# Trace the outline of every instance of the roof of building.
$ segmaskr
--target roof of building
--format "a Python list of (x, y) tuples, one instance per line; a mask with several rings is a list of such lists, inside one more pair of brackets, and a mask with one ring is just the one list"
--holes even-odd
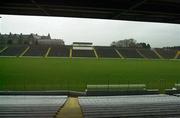
[(108, 19), (123, 20), (144, 21), (155, 22), (176, 23), (180, 24), (180, 1), (178, 0), (28, 0), (24, 1), (14, 0), (1, 0), (0, 9), (0, 14), (4, 14), (25, 15), (31, 15), (52, 16), (60, 16), (71, 17), (92, 18)]

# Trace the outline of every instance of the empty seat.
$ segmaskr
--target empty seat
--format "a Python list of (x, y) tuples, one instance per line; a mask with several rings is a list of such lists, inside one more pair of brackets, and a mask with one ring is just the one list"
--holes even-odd
[(173, 59), (175, 56), (177, 52), (177, 50), (167, 49), (162, 49), (159, 48), (155, 49), (163, 58), (168, 59)]
[(125, 48), (120, 48), (116, 49), (120, 52), (120, 55), (121, 53), (123, 57), (128, 58), (144, 58), (135, 50), (137, 49)]
[(90, 118), (105, 117), (165, 117), (169, 116), (169, 117), (173, 116), (177, 116), (176, 117), (180, 115), (180, 108), (179, 110), (180, 104), (180, 100), (178, 97), (165, 95), (132, 95), (130, 96), (105, 96), (83, 97), (79, 97), (79, 102), (81, 106), (83, 113), (84, 117)]
[(0, 56), (18, 56), (28, 47), (26, 46), (10, 46), (1, 53), (0, 52)]
[(0, 51), (6, 46), (1, 45), (0, 46)]
[(47, 46), (41, 46), (37, 45), (39, 46), (30, 46), (30, 49), (28, 50), (27, 51), (24, 55), (25, 56), (45, 56), (46, 53), (49, 47)]
[(111, 58), (120, 58), (120, 57), (116, 51), (115, 51), (113, 47), (102, 47), (104, 46), (100, 47), (102, 46), (97, 47), (99, 46), (95, 47), (98, 57)]
[(28, 117), (35, 118), (53, 118), (56, 114), (57, 111), (62, 107), (65, 102), (67, 98), (66, 96), (0, 96), (0, 117), (13, 117), (24, 118)]
[(58, 46), (52, 46), (51, 49), (51, 51), (50, 51), (48, 56), (51, 57), (69, 57), (70, 53), (70, 47), (68, 46), (60, 46), (62, 47)]
[(159, 58), (152, 50), (148, 49), (138, 49), (142, 55), (143, 55), (147, 58), (152, 59), (159, 59)]
[(94, 51), (92, 50), (73, 50), (72, 55), (74, 57), (95, 57)]

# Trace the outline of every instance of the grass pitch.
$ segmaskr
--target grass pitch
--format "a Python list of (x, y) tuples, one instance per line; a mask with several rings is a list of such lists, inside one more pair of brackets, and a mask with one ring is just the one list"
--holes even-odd
[(136, 84), (146, 84), (148, 88), (160, 89), (162, 92), (166, 88), (171, 88), (176, 83), (180, 82), (180, 61), (176, 60), (150, 60), (116, 59), (97, 59), (79, 58), (75, 59), (61, 58), (0, 58), (0, 90), (73, 90), (84, 91), (87, 84)]

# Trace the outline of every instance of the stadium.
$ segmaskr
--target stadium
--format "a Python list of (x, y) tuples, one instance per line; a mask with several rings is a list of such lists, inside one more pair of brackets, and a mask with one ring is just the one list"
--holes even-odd
[[(107, 117), (111, 118), (124, 117), (180, 117), (180, 72), (180, 47), (153, 48), (131, 47), (132, 48), (122, 47), (117, 47), (116, 45), (106, 46), (102, 46), (94, 45), (93, 42), (74, 42), (70, 45), (65, 45), (63, 40), (59, 39), (51, 40), (50, 33), (46, 36), (41, 36), (37, 34), (7, 34), (0, 34), (0, 63), (0, 117), (5, 118), (12, 118), (16, 117), (21, 118), (78, 118), (99, 118)], [(9, 1), (4, 1), (0, 8), (0, 14), (27, 15), (58, 16), (74, 17), (111, 19), (120, 20), (146, 21), (150, 22), (179, 23), (178, 18), (180, 14), (178, 12), (180, 4), (178, 1), (160, 0), (151, 2), (138, 0), (125, 2), (111, 1), (106, 0), (104, 6), (97, 1), (89, 2), (89, 6), (82, 1), (75, 2), (57, 2), (33, 0), (26, 3), (18, 1), (13, 2)], [(6, 40), (4, 38), (12, 38), (13, 41)], [(147, 7), (152, 8), (151, 11), (147, 11)], [(20, 41), (15, 39), (20, 38), (24, 39)], [(170, 8), (168, 14), (166, 8)], [(109, 15), (110, 11), (114, 13)], [(119, 8), (116, 4), (120, 4)], [(21, 8), (22, 12), (18, 12)], [(60, 11), (59, 13), (55, 9)]]

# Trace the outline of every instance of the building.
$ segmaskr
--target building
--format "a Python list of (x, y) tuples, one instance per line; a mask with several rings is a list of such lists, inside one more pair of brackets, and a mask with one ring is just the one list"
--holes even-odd
[(3, 45), (19, 44), (20, 45), (26, 44), (27, 45), (39, 45), (37, 44), (46, 45), (64, 45), (64, 41), (61, 39), (51, 39), (51, 37), (49, 33), (47, 36), (42, 35), (44, 36), (39, 36), (41, 35), (30, 33), (32, 34), (14, 34), (10, 33), (8, 34), (0, 34), (0, 44)]

